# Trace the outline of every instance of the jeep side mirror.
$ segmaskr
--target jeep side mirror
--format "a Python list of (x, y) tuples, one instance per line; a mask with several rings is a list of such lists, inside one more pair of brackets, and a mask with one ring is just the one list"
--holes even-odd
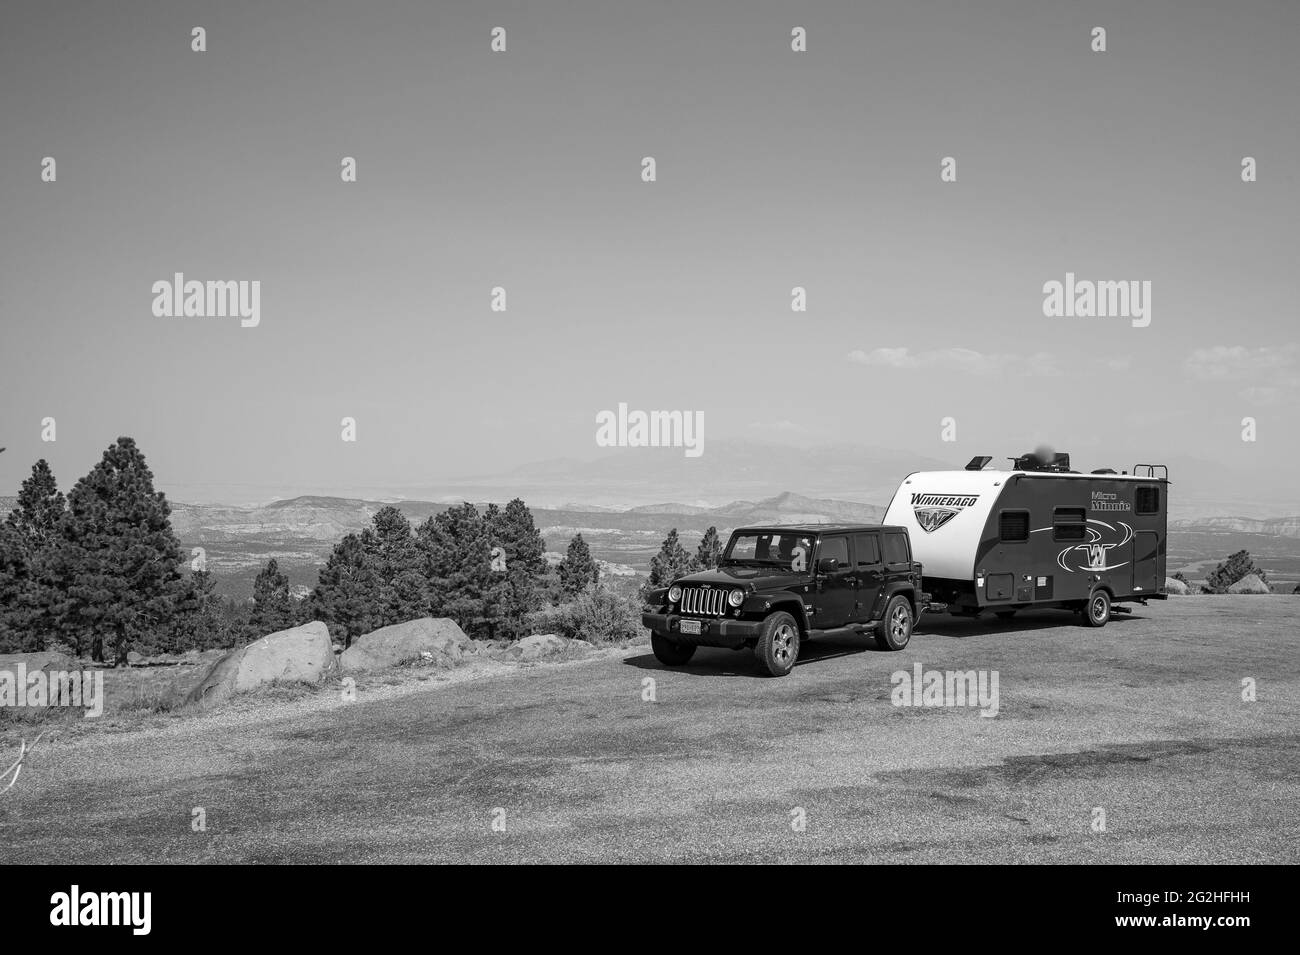
[(823, 557), (818, 560), (816, 567), (818, 573), (833, 573), (838, 569), (839, 563), (837, 558), (831, 556), (829, 557)]

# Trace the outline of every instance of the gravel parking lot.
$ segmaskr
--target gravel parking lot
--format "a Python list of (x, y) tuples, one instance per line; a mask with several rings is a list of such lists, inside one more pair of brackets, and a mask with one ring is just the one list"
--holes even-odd
[[(305, 707), (249, 723), (216, 713), (140, 730), (83, 735), (38, 749), (15, 789), (0, 798), (0, 855), (8, 862), (735, 862), (1297, 862), (1300, 794), (1300, 597), (1183, 597), (1136, 610), (1092, 631), (1060, 611), (1025, 614), (1008, 623), (927, 617), (906, 651), (882, 653), (869, 638), (843, 638), (809, 646), (790, 677), (762, 678), (751, 654), (705, 649), (685, 669), (666, 671), (644, 647), (577, 663), (527, 668), (324, 708)], [(895, 706), (891, 673), (983, 670), (998, 677), (997, 716), (982, 717), (978, 706)], [(1256, 700), (1242, 700), (1245, 680), (1254, 680)], [(191, 825), (201, 806), (206, 830)]]

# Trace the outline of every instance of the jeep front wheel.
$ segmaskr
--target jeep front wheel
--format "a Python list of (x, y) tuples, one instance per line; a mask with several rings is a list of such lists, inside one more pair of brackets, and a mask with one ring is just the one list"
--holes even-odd
[(686, 664), (692, 657), (696, 649), (694, 645), (684, 644), (675, 642), (657, 633), (652, 633), (651, 639), (652, 649), (655, 656), (661, 663), (667, 666), (680, 666)]
[(783, 676), (789, 673), (797, 660), (800, 644), (800, 636), (798, 626), (794, 618), (786, 612), (776, 612), (766, 618), (754, 651), (761, 666), (769, 676)]
[(897, 595), (890, 600), (877, 631), (877, 641), (882, 649), (894, 651), (905, 649), (910, 640), (913, 627), (913, 616), (911, 606), (907, 598), (901, 595)]

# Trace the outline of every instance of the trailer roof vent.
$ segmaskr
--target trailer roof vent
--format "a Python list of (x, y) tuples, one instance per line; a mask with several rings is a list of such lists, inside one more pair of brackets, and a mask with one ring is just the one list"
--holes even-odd
[(1044, 448), (1040, 450), (1012, 458), (1014, 470), (1044, 472), (1071, 473), (1069, 453), (1047, 452)]
[(1091, 474), (1097, 475), (1108, 474), (1114, 474), (1118, 473), (1113, 469), (1111, 468), (1104, 468), (1091, 471)]
[(992, 460), (992, 456), (986, 456), (980, 455), (972, 458), (969, 463), (965, 466), (965, 470), (970, 471), (980, 471)]

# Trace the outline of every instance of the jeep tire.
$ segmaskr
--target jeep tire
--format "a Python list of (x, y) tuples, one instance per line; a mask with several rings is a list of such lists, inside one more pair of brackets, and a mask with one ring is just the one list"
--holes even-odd
[(910, 641), (914, 624), (911, 604), (904, 595), (896, 595), (889, 601), (884, 615), (878, 627), (875, 638), (879, 647), (884, 650), (896, 651), (904, 649)]
[(1099, 588), (1092, 591), (1083, 610), (1083, 618), (1087, 626), (1094, 628), (1100, 628), (1105, 626), (1109, 619), (1111, 610), (1111, 601), (1109, 593), (1103, 589)]
[(656, 633), (652, 633), (651, 639), (652, 649), (655, 656), (661, 663), (667, 666), (680, 666), (686, 664), (693, 656), (696, 649), (694, 645), (678, 643)]
[(754, 648), (754, 652), (762, 670), (768, 675), (777, 677), (787, 675), (793, 667), (797, 659), (800, 646), (800, 635), (799, 628), (795, 620), (789, 613), (778, 611), (768, 616), (764, 621), (760, 635)]

